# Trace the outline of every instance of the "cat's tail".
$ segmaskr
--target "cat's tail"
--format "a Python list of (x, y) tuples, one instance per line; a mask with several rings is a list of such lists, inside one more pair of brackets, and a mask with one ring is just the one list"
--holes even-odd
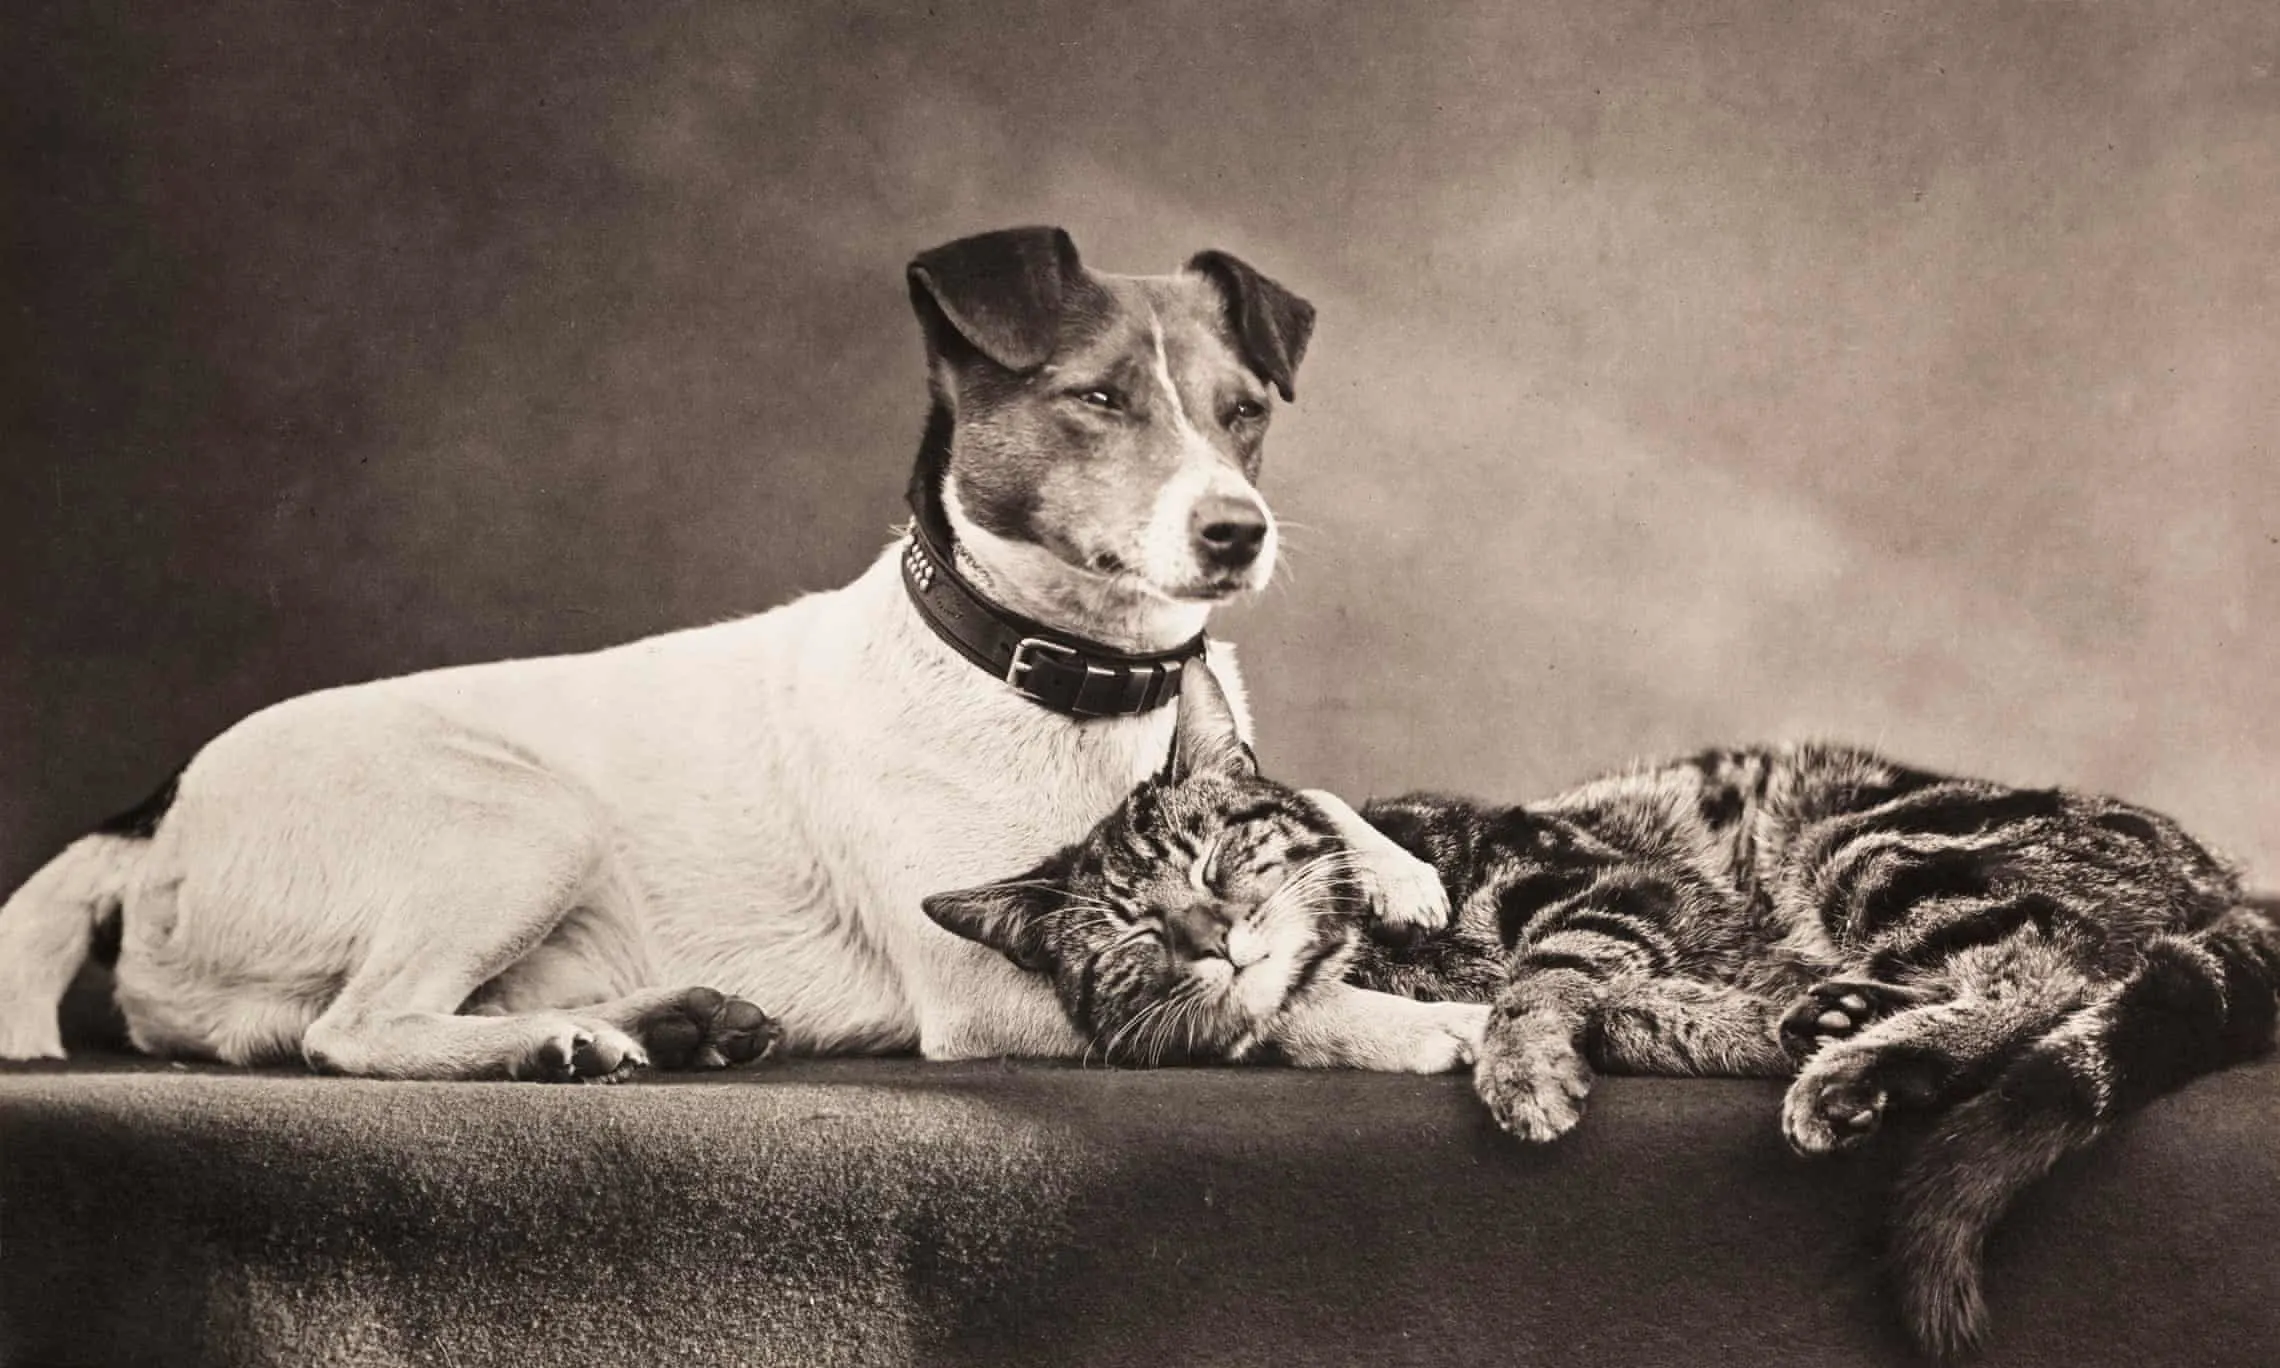
[(2269, 911), (2243, 904), (2196, 933), (2160, 937), (2150, 946), (2143, 965), (2106, 996), (2079, 1010), (2041, 1037), (1981, 1092), (1943, 1115), (1902, 1178), (1898, 1194), (1893, 1254), (1909, 1325), (1922, 1346), (1943, 1356), (1976, 1345), (1986, 1322), (1979, 1276), (1985, 1237), (2014, 1198), (2069, 1152), (2091, 1144), (2127, 1114), (2195, 1077), (2270, 1049), (2280, 1000), (2280, 925)]

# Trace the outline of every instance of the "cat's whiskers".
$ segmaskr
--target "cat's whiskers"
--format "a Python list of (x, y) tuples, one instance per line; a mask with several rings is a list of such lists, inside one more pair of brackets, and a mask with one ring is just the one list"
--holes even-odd
[(1194, 1051), (1194, 1028), (1205, 1002), (1205, 993), (1201, 980), (1189, 979), (1182, 986), (1183, 991), (1175, 993), (1173, 1001), (1177, 1004), (1172, 1012), (1160, 1021), (1154, 1035), (1153, 1048), (1150, 1059), (1151, 1067), (1161, 1063), (1165, 1049), (1169, 1046), (1174, 1028), (1184, 1031), (1184, 1048), (1190, 1058)]
[(1142, 1021), (1148, 1022), (1144, 1028), (1136, 1032), (1133, 1042), (1133, 1055), (1152, 1068), (1160, 1061), (1161, 1051), (1156, 1044), (1164, 1024), (1176, 1016), (1184, 999), (1185, 983), (1177, 984), (1135, 1021), (1136, 1027)]
[(1301, 864), (1259, 907), (1260, 913), (1270, 916), (1288, 910), (1318, 921), (1325, 916), (1348, 913), (1347, 901), (1353, 896), (1340, 888), (1341, 882), (1350, 881), (1355, 875), (1357, 858), (1352, 851), (1341, 847), (1328, 850)]
[(1180, 984), (1161, 998), (1149, 1004), (1136, 1014), (1111, 1036), (1104, 1048), (1104, 1057), (1111, 1063), (1116, 1062), (1118, 1050), (1127, 1037), (1133, 1037), (1136, 1046), (1146, 1039), (1142, 1033), (1152, 1020), (1160, 1018), (1180, 1001)]

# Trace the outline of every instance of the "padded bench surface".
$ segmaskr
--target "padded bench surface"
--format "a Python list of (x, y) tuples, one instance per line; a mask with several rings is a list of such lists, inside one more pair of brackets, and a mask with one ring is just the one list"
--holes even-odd
[[(1910, 1364), (1874, 1267), (1893, 1147), (1845, 1161), (1795, 1160), (1778, 1137), (1774, 1083), (1603, 1079), (1582, 1129), (1554, 1148), (1522, 1149), (1488, 1124), (1460, 1079), (1241, 1069), (1126, 1071), (890, 1060), (772, 1064), (726, 1078), (646, 1080), (613, 1087), (383, 1083), (119, 1062), (0, 1070), (0, 1363), (506, 1364), (1020, 1362), (1107, 1364)], [(2026, 1198), (1991, 1250), (1995, 1365), (2280, 1364), (2280, 1069), (2268, 1063), (2207, 1079), (2160, 1103)]]

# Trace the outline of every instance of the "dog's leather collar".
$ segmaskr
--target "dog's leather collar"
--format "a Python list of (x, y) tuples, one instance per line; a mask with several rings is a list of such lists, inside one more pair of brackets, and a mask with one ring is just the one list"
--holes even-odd
[(946, 521), (938, 509), (928, 510), (914, 489), (913, 518), (901, 557), (903, 583), (922, 620), (944, 641), (965, 658), (1040, 706), (1081, 719), (1141, 715), (1176, 697), (1183, 669), (1203, 652), (1203, 635), (1167, 652), (1129, 654), (1017, 615), (991, 602), (956, 569), (944, 531), (929, 524)]

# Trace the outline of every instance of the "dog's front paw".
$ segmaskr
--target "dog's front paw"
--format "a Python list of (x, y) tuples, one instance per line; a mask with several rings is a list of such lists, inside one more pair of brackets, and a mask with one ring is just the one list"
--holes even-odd
[(633, 1038), (608, 1025), (564, 1020), (547, 1028), (526, 1056), (509, 1067), (510, 1078), (542, 1082), (618, 1082), (649, 1062), (646, 1052)]
[(1448, 894), (1433, 866), (1388, 841), (1382, 848), (1366, 856), (1361, 863), (1376, 919), (1387, 926), (1423, 931), (1440, 929), (1448, 924), (1451, 912)]
[(655, 1066), (666, 1069), (715, 1069), (744, 1064), (767, 1056), (781, 1036), (781, 1027), (753, 1003), (700, 986), (682, 991), (673, 999), (643, 1015), (636, 1026)]
[(1532, 1031), (1499, 1019), (1486, 1034), (1474, 1073), (1476, 1091), (1500, 1127), (1521, 1139), (1538, 1143), (1553, 1141), (1568, 1132), (1580, 1121), (1595, 1075), (1571, 1039), (1557, 1032)]

